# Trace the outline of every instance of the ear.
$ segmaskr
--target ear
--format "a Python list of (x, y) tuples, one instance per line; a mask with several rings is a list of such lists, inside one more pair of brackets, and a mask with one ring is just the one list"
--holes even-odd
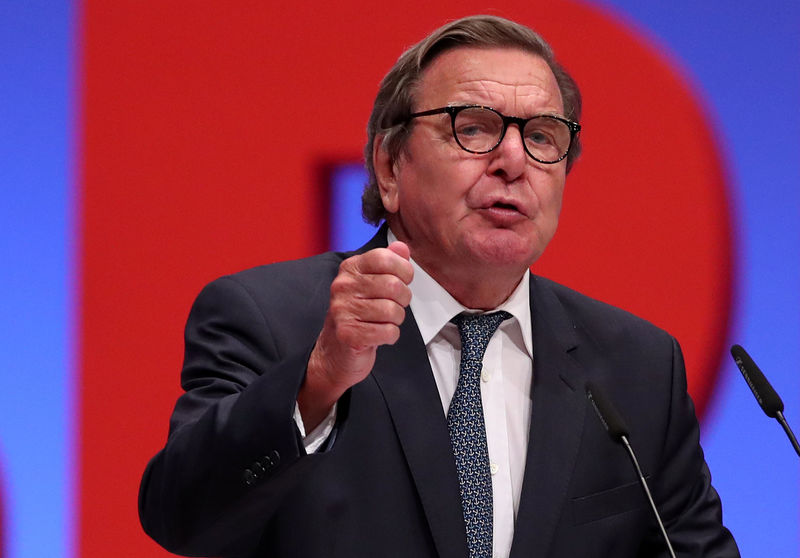
[(384, 144), (385, 135), (378, 135), (373, 142), (373, 163), (379, 191), (384, 208), (390, 214), (397, 213), (399, 206), (399, 200), (395, 161), (393, 161)]

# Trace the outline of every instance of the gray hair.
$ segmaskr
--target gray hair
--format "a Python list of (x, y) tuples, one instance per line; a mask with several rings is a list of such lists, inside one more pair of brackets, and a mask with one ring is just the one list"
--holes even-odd
[[(376, 137), (383, 136), (382, 148), (386, 149), (394, 162), (405, 146), (411, 128), (407, 118), (413, 111), (414, 93), (423, 72), (437, 56), (448, 50), (460, 47), (515, 47), (539, 56), (546, 62), (556, 78), (564, 106), (565, 117), (578, 122), (581, 114), (581, 95), (576, 83), (562, 66), (557, 62), (550, 46), (542, 37), (528, 27), (500, 17), (483, 15), (462, 18), (444, 25), (404, 52), (381, 82), (367, 126), (368, 137), (364, 152), (368, 180), (362, 195), (362, 213), (365, 221), (376, 225), (387, 216), (381, 199), (374, 167), (373, 148)], [(567, 157), (567, 173), (581, 152), (580, 137), (576, 136)]]

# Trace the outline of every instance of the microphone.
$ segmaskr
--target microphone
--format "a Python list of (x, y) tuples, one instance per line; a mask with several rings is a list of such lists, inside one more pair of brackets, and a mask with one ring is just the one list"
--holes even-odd
[(736, 364), (765, 414), (769, 417), (777, 419), (783, 428), (799, 457), (800, 455), (800, 446), (783, 414), (784, 404), (780, 397), (744, 348), (735, 343), (731, 348), (731, 354)]
[(586, 394), (596, 413), (612, 440), (623, 445), (627, 451), (638, 477), (665, 542), (671, 558), (676, 558), (676, 556), (661, 519), (652, 496), (637, 459), (628, 439), (629, 431), (624, 421), (611, 402), (595, 384), (589, 381), (586, 385)]

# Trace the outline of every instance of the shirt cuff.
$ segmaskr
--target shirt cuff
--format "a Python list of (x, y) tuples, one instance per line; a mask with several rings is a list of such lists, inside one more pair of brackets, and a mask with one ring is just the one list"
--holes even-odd
[(314, 453), (323, 445), (330, 435), (335, 425), (336, 419), (337, 404), (335, 403), (328, 414), (319, 425), (307, 434), (297, 402), (296, 401), (294, 412), (294, 420), (301, 436), (303, 444), (307, 454)]

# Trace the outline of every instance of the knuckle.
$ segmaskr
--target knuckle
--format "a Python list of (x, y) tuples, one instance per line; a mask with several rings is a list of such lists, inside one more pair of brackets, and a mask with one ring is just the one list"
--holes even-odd
[(344, 275), (340, 273), (332, 282), (330, 287), (330, 291), (332, 296), (339, 295), (345, 293), (350, 290), (353, 282), (352, 276), (348, 275)]
[(371, 258), (371, 263), (375, 265), (377, 269), (384, 271), (392, 269), (396, 264), (397, 255), (387, 248), (378, 248), (368, 252)]
[(404, 282), (398, 279), (394, 281), (393, 290), (394, 288), (393, 294), (395, 295), (395, 299), (400, 303), (404, 305), (407, 305), (411, 298), (411, 291), (408, 285)]
[(400, 330), (398, 326), (392, 325), (388, 325), (388, 329), (386, 335), (386, 339), (384, 344), (392, 344), (396, 343), (399, 339), (400, 335)]
[(395, 318), (394, 323), (398, 326), (402, 324), (405, 320), (406, 314), (405, 308), (401, 306), (397, 306), (396, 309)]

